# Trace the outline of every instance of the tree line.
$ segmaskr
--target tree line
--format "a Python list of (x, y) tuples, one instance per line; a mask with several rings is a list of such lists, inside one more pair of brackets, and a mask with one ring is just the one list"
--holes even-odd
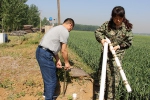
[(25, 25), (29, 24), (35, 26), (33, 27), (37, 27), (39, 25), (40, 19), (40, 13), (37, 6), (33, 5), (33, 4), (29, 6), (30, 5), (24, 4), (28, 1), (26, 0), (0, 0), (0, 26), (1, 31), (4, 30), (8, 32), (8, 31), (19, 30), (23, 28), (23, 25)]
[[(23, 25), (33, 25), (33, 27), (39, 27), (40, 25), (40, 11), (37, 6), (33, 4), (29, 5), (26, 4), (27, 0), (0, 0), (0, 32), (4, 32), (2, 31), (8, 32), (12, 31), (21, 30), (23, 29)], [(93, 31), (98, 28), (98, 26), (86, 25), (76, 24), (74, 28), (74, 30), (85, 31)], [(42, 21), (41, 19), (41, 23), (42, 27), (44, 25), (48, 25), (50, 24), (46, 17), (44, 17)], [(58, 22), (54, 23), (56, 27), (57, 23)]]
[(73, 29), (73, 30), (84, 31), (94, 31), (100, 26), (88, 25), (76, 24), (75, 25)]

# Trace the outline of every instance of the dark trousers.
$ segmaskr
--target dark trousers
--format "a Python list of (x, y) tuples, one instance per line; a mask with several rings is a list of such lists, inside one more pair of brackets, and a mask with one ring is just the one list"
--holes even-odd
[(43, 49), (39, 47), (37, 47), (36, 54), (36, 58), (40, 67), (41, 72), (44, 84), (44, 92), (45, 100), (53, 100), (53, 98), (57, 82), (56, 72), (56, 68), (55, 64), (53, 60), (53, 55), (50, 51), (49, 53), (48, 51)]

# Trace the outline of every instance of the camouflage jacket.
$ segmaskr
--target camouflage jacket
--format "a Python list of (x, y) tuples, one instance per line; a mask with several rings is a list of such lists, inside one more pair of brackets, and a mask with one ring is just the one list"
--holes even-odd
[(105, 36), (110, 39), (111, 42), (113, 46), (115, 46), (119, 45), (120, 47), (120, 49), (116, 51), (116, 53), (123, 52), (125, 51), (123, 50), (129, 48), (132, 44), (133, 35), (132, 30), (127, 30), (125, 25), (123, 22), (120, 28), (115, 30), (113, 29), (112, 28), (109, 32), (108, 27), (108, 21), (106, 22), (98, 28), (95, 32), (95, 36), (97, 41), (99, 42), (103, 39), (105, 39)]

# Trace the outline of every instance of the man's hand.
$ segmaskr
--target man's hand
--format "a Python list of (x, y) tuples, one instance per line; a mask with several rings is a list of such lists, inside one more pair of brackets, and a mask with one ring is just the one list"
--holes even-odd
[(56, 60), (56, 67), (58, 68), (62, 68), (62, 64), (60, 60), (60, 58), (57, 62)]
[(58, 54), (54, 56), (56, 60), (56, 67), (58, 68), (62, 68), (62, 64), (58, 55)]
[(65, 65), (64, 69), (69, 70), (70, 69), (70, 65), (69, 62), (67, 63), (65, 63)]
[(63, 43), (62, 44), (62, 50), (61, 48), (62, 55), (64, 59), (65, 67), (66, 70), (70, 69), (70, 65), (69, 62), (68, 57), (67, 44)]

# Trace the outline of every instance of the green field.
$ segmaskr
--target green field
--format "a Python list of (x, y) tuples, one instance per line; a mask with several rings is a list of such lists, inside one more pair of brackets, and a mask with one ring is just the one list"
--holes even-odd
[[(130, 48), (126, 50), (126, 54), (123, 60), (123, 64), (122, 66), (125, 73), (127, 77), (129, 83), (132, 89), (132, 93), (127, 93), (126, 89), (123, 84), (122, 86), (122, 80), (120, 86), (118, 87), (117, 100), (150, 100), (150, 59), (150, 36), (142, 35), (138, 35), (134, 34), (133, 44)], [(94, 34), (94, 32), (84, 31), (72, 31), (70, 32), (69, 43), (69, 49), (74, 53), (78, 54), (80, 56), (77, 58), (72, 55), (72, 59), (77, 61), (73, 64), (83, 69), (87, 72), (93, 75), (93, 74), (98, 68), (101, 46), (96, 40)], [(2, 57), (9, 56), (14, 58), (15, 59), (21, 58), (34, 59), (35, 61), (34, 53), (39, 41), (43, 35), (38, 33), (39, 34), (34, 33), (36, 34), (30, 34), (26, 35), (23, 37), (13, 36), (9, 36), (10, 41), (9, 43), (1, 44), (0, 47), (1, 51), (0, 52), (0, 56)], [(0, 87), (6, 86), (5, 85), (5, 80), (4, 83), (0, 81)], [(77, 62), (80, 62), (85, 64), (77, 64)], [(0, 70), (0, 74), (2, 75), (2, 70)], [(32, 67), (35, 64), (31, 64)], [(25, 62), (22, 64), (26, 63), (26, 61), (22, 61)], [(20, 65), (21, 67), (24, 65)], [(82, 58), (81, 59), (81, 60), (78, 59)]]
[[(124, 71), (126, 75), (130, 85), (131, 85), (132, 91), (131, 93), (127, 93), (126, 89), (125, 88), (122, 84), (122, 82), (118, 89), (119, 89), (119, 93), (117, 93), (117, 98), (121, 100), (150, 100), (150, 36), (142, 35), (138, 35), (134, 34), (133, 44), (130, 48), (126, 50), (126, 52), (125, 56), (123, 60), (123, 64), (122, 66)], [(70, 33), (69, 44), (69, 48), (73, 49), (82, 59), (85, 63), (93, 69), (93, 71), (96, 71), (98, 67), (99, 60), (100, 54), (100, 50), (101, 46), (96, 40), (94, 34), (94, 32), (78, 31), (73, 31)]]

